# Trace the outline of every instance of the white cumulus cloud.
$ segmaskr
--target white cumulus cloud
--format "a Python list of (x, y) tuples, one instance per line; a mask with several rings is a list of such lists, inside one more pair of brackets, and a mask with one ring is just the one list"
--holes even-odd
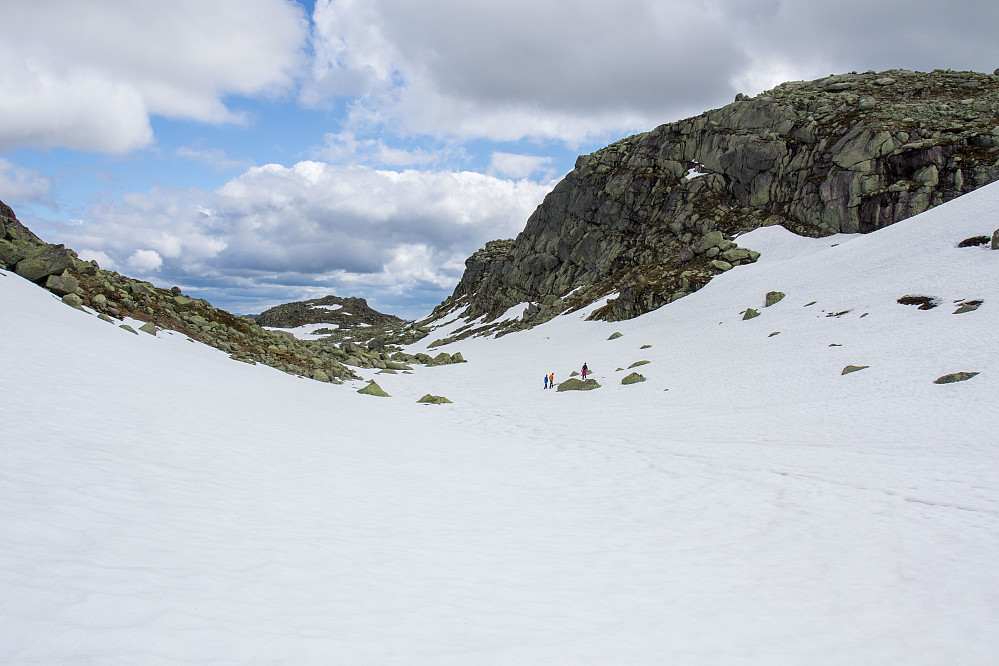
[(76, 2), (0, 0), (0, 150), (16, 147), (60, 147), (99, 152), (124, 152), (148, 145), (153, 138), (149, 122), (150, 114), (215, 123), (239, 122), (243, 117), (226, 106), (225, 95), (261, 95), (289, 89), (304, 62), (302, 50), (309, 30), (301, 6), (289, 0), (173, 0), (166, 2), (148, 0)]
[(163, 264), (163, 259), (156, 251), (144, 249), (138, 249), (126, 260), (126, 265), (130, 268), (143, 273), (149, 273), (158, 270)]
[(216, 191), (154, 189), (95, 206), (85, 224), (71, 226), (62, 237), (70, 247), (87, 247), (88, 255), (156, 275), (158, 280), (206, 290), (211, 300), (241, 310), (229, 297), (244, 298), (253, 293), (274, 292), (270, 305), (317, 293), (334, 293), (379, 299), (389, 310), (417, 315), (439, 303), (460, 277), (466, 257), (492, 239), (516, 236), (551, 185), (508, 180), (473, 172), (379, 170), (361, 166), (340, 166), (306, 160), (289, 167), (273, 164), (251, 168)]

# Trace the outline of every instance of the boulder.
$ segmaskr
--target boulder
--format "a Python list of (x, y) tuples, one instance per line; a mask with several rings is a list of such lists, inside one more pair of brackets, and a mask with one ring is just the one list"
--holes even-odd
[(8, 267), (13, 269), (19, 261), (25, 257), (24, 251), (15, 244), (0, 238), (0, 267)]
[(936, 384), (945, 384), (966, 381), (979, 374), (978, 372), (956, 372), (939, 377), (933, 382)]
[(384, 391), (374, 380), (369, 380), (369, 383), (364, 387), (358, 390), (357, 392), (362, 394), (383, 397), (392, 397)]
[(82, 308), (82, 298), (78, 295), (74, 293), (70, 293), (72, 294), (67, 294), (62, 297), (62, 301), (73, 308), (80, 309)]
[(75, 293), (79, 286), (79, 281), (65, 271), (59, 275), (50, 275), (47, 279), (44, 286), (51, 292), (59, 296), (64, 296), (68, 294)]
[(593, 379), (588, 379), (584, 381), (576, 378), (570, 378), (557, 385), (557, 391), (584, 390), (593, 390), (602, 386)]
[(778, 291), (771, 291), (766, 294), (765, 299), (765, 307), (769, 307), (775, 304), (781, 300), (785, 297), (785, 293)]
[(991, 245), (991, 250), (999, 250), (999, 229), (996, 229), (992, 236)]
[(841, 375), (849, 374), (855, 372), (868, 368), (869, 366), (865, 365), (861, 366), (851, 365), (847, 365), (842, 369)]
[(641, 360), (635, 362), (628, 366), (628, 369), (630, 369), (651, 363), (647, 360)]
[(953, 314), (961, 314), (974, 311), (978, 309), (982, 305), (984, 301), (979, 299), (963, 302), (959, 307)]
[(743, 316), (743, 320), (751, 319), (759, 316), (761, 314), (753, 308), (747, 308)]
[(16, 264), (15, 272), (25, 278), (34, 282), (39, 282), (52, 275), (60, 275), (70, 267), (71, 256), (63, 245), (45, 245), (36, 252), (30, 254)]
[(733, 248), (720, 253), (719, 258), (728, 264), (734, 264), (735, 262), (744, 260), (749, 258), (750, 254), (748, 250), (741, 248)]
[(694, 252), (699, 254), (707, 252), (710, 249), (718, 246), (725, 240), (723, 236), (722, 232), (716, 230), (708, 233), (693, 247)]
[(623, 334), (619, 332), (616, 332), (611, 334), (608, 338), (608, 340), (613, 340), (622, 337)]
[(633, 372), (621, 380), (621, 384), (628, 385), (646, 381), (646, 378), (642, 375), (636, 372)]
[(155, 337), (157, 330), (157, 328), (155, 324), (151, 322), (147, 322), (140, 326), (138, 330), (154, 336)]
[(439, 396), (428, 394), (426, 394), (416, 402), (424, 404), (450, 404), (453, 402), (443, 396)]
[(710, 265), (719, 271), (724, 272), (732, 269), (733, 265), (726, 261), (718, 259), (711, 261)]

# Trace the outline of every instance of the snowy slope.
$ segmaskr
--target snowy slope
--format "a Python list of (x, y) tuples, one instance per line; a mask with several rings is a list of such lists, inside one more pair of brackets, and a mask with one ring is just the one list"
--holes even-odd
[[(396, 375), (364, 372), (394, 396), (387, 400), (241, 363), (178, 335), (137, 336), (69, 307), (13, 274), (0, 273), (0, 360), (4, 417), (0, 427), (0, 663), (90, 663), (609, 664), (994, 664), (999, 655), (999, 468), (996, 445), (999, 308), (999, 251), (955, 247), (964, 238), (991, 233), (999, 222), (999, 187), (993, 185), (875, 234), (812, 240), (769, 227), (741, 237), (739, 245), (763, 252), (760, 262), (725, 273), (701, 291), (633, 321), (583, 322), (586, 313), (570, 313), (528, 332), (450, 344), (470, 362)], [(603, 387), (589, 392), (543, 391), (544, 372), (561, 381), (585, 361)], [(895, 302), (907, 293), (935, 297), (941, 306), (927, 311)], [(981, 373), (965, 382), (937, 386), (935, 378), (958, 370)], [(625, 386), (619, 380), (639, 361), (647, 382)], [(425, 392), (448, 396), (453, 405), (416, 405)], [(984, 299), (977, 311), (953, 315), (961, 300)], [(763, 309), (764, 294), (776, 289), (788, 296)], [(841, 376), (848, 363), (869, 368)], [(743, 321), (747, 306), (762, 314)]]

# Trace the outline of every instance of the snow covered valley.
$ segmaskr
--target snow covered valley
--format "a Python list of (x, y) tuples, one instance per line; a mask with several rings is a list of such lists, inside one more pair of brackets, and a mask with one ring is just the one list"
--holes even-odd
[[(532, 330), (492, 339), (468, 339), (442, 348), (469, 361), (397, 375), (360, 371), (393, 396), (385, 399), (232, 361), (225, 354), (166, 331), (135, 335), (71, 307), (14, 274), (0, 271), (0, 360), (4, 417), (0, 423), (0, 662), (15, 664), (293, 663), (348, 664), (992, 664), (999, 662), (999, 353), (999, 250), (958, 244), (999, 227), (999, 186), (993, 185), (873, 234), (807, 239), (770, 226), (740, 237), (739, 245), (762, 252), (759, 262), (722, 274), (700, 291), (637, 319), (613, 323), (583, 321), (587, 312), (569, 313)], [(542, 376), (553, 371), (559, 383), (586, 362), (602, 388), (586, 392), (543, 390)], [(898, 303), (906, 295), (933, 298), (932, 310)], [(937, 385), (937, 378), (956, 372), (979, 373), (964, 381)], [(453, 405), (417, 405), (426, 393), (447, 396)], [(647, 381), (623, 386), (620, 379), (635, 370)], [(786, 297), (764, 308), (771, 290)], [(423, 352), (436, 333), (409, 350)], [(972, 300), (980, 307), (954, 314)]]

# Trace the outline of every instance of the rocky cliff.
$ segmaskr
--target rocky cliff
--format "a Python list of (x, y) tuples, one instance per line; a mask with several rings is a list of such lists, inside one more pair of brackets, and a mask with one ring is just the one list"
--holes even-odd
[(609, 302), (593, 315), (608, 320), (630, 318), (659, 307), (702, 287), (715, 275), (756, 259), (760, 255), (738, 245), (738, 235), (759, 226), (779, 224), (799, 234), (818, 236), (841, 232), (869, 232), (897, 222), (999, 178), (999, 74), (945, 71), (927, 73), (895, 71), (839, 75), (808, 82), (789, 82), (751, 98), (740, 94), (732, 104), (625, 139), (577, 160), (575, 167), (544, 200), (515, 240), (492, 241), (466, 261), (466, 271), (454, 292), (424, 324), (466, 307), (465, 316), (494, 318), (517, 303), (532, 302), (522, 321), (498, 327), (504, 330), (532, 325), (607, 297)]

